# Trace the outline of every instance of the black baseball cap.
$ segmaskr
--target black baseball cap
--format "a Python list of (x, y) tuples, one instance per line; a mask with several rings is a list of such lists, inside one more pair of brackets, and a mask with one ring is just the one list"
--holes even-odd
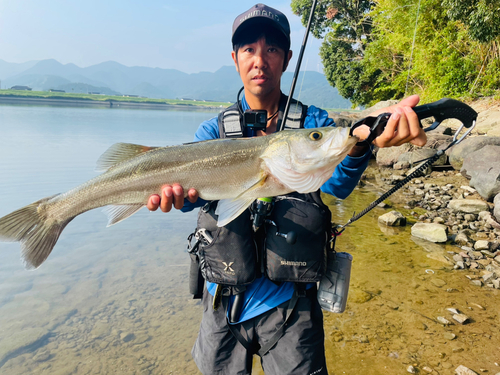
[(251, 25), (261, 23), (269, 24), (284, 35), (288, 43), (290, 44), (290, 25), (285, 15), (281, 12), (264, 4), (259, 3), (240, 15), (234, 20), (232, 30), (232, 40), (233, 46), (238, 36), (238, 34)]

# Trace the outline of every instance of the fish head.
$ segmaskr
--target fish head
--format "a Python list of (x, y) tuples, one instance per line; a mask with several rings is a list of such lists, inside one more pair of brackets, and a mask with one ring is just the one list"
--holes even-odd
[(341, 162), (359, 139), (349, 135), (349, 128), (331, 127), (322, 127), (324, 128), (302, 129), (279, 132), (262, 157), (271, 175), (278, 179), (281, 183), (292, 190), (304, 193), (317, 190), (332, 174), (337, 165)]
[(345, 157), (357, 141), (357, 138), (349, 136), (349, 129), (338, 127), (323, 127), (325, 128), (303, 129), (294, 132), (289, 141), (290, 159), (294, 170), (298, 172), (305, 172), (331, 165), (332, 163), (337, 164)]

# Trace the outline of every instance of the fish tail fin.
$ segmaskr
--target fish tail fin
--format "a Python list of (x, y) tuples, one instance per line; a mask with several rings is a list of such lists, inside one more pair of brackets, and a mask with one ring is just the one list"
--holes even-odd
[(52, 219), (48, 220), (46, 216), (40, 212), (47, 212), (40, 208), (47, 204), (47, 202), (56, 196), (52, 196), (40, 200), (24, 207), (0, 218), (0, 241), (19, 241), (21, 246), (21, 255), (26, 269), (36, 269), (44, 262), (51, 252), (64, 228), (74, 218), (72, 217), (62, 222), (59, 222)]

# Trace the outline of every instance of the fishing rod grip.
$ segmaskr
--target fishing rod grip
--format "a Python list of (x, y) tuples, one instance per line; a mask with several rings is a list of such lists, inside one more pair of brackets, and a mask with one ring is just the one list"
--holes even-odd
[(432, 125), (424, 130), (426, 131), (434, 129), (445, 119), (453, 118), (459, 120), (466, 128), (470, 128), (477, 119), (478, 113), (468, 105), (455, 99), (444, 98), (434, 102), (418, 106), (413, 108), (419, 119), (420, 120), (433, 116), (435, 121)]
[[(459, 120), (466, 128), (470, 128), (475, 122), (478, 115), (476, 111), (466, 104), (455, 99), (443, 98), (438, 101), (414, 107), (413, 109), (420, 121), (432, 116), (435, 120), (432, 125), (424, 129), (425, 132), (435, 129), (440, 123), (446, 119), (453, 118)], [(350, 133), (352, 135), (354, 129), (361, 125), (366, 125), (370, 127), (370, 136), (363, 142), (369, 144), (383, 132), (392, 113), (383, 113), (376, 117), (367, 117), (360, 120), (352, 125)], [(423, 127), (421, 122), (419, 126)]]

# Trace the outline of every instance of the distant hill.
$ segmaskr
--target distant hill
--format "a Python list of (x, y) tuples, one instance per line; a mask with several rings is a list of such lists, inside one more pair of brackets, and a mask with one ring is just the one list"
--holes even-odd
[[(20, 64), (10, 63), (0, 60), (0, 77), (3, 89), (16, 85), (26, 85), (31, 87), (35, 90), (46, 91), (50, 89), (62, 89), (68, 92), (80, 92), (95, 91), (107, 94), (119, 94), (136, 95), (154, 98), (166, 98), (170, 99), (185, 98), (226, 102), (234, 102), (238, 91), (242, 85), (238, 74), (233, 66), (224, 66), (214, 73), (204, 72), (189, 74), (173, 69), (168, 69), (141, 67), (128, 67), (113, 61), (106, 62), (84, 68), (79, 67), (73, 64), (62, 64), (55, 60), (51, 59), (35, 62), (31, 62)], [(339, 95), (336, 89), (331, 87), (323, 74), (311, 71), (301, 72), (298, 78), (294, 96), (306, 104), (327, 108), (351, 108), (351, 103)], [(282, 89), (284, 93), (289, 93), (293, 73), (285, 71), (282, 81)]]

